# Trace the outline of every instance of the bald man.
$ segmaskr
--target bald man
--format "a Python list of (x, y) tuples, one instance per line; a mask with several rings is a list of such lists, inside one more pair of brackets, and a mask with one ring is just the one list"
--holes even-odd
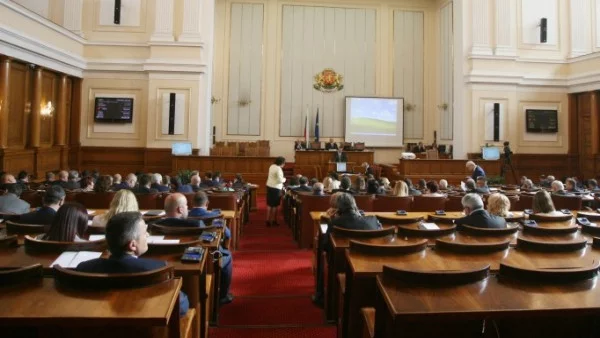
[[(188, 207), (186, 197), (180, 193), (174, 193), (167, 196), (164, 206), (166, 215), (166, 217), (156, 222), (155, 224), (166, 226), (181, 227), (205, 227), (204, 223), (200, 220), (194, 219), (187, 219), (188, 215)], [(229, 292), (232, 276), (232, 257), (229, 251), (219, 246), (219, 250), (222, 255), (219, 264), (221, 268), (221, 277), (219, 293), (220, 299), (219, 301), (221, 305), (227, 304), (233, 302), (233, 297)]]

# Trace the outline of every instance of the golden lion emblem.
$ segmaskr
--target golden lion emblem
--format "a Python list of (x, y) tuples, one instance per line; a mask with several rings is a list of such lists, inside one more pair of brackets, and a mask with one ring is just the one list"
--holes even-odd
[(339, 74), (332, 69), (327, 68), (314, 76), (314, 89), (324, 92), (330, 92), (339, 91), (343, 89), (344, 87), (342, 83), (343, 81), (343, 76)]

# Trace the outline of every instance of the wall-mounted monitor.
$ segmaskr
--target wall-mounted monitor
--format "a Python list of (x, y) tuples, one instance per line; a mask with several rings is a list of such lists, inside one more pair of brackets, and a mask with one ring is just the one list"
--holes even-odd
[(500, 149), (497, 147), (482, 147), (482, 158), (485, 160), (496, 160), (500, 159)]
[(115, 97), (95, 97), (94, 117), (94, 121), (102, 123), (132, 123), (133, 113), (133, 98)]
[(558, 110), (527, 109), (526, 110), (526, 131), (530, 133), (558, 133)]
[(172, 143), (172, 155), (183, 156), (192, 155), (192, 143), (188, 142), (175, 142), (177, 143)]

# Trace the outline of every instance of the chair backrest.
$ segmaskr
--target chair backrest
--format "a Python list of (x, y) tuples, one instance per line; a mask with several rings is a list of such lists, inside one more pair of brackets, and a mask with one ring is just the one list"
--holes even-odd
[(25, 235), (24, 240), (25, 249), (28, 251), (41, 252), (51, 252), (60, 253), (66, 251), (103, 251), (107, 249), (107, 244), (105, 240), (77, 242), (64, 242), (40, 240), (34, 238), (28, 235)]
[(356, 142), (354, 145), (354, 149), (360, 151), (364, 150), (365, 148), (365, 143), (363, 142)]
[(401, 196), (403, 197), (395, 196), (381, 195), (377, 195), (375, 201), (373, 201), (373, 211), (379, 212), (392, 211), (403, 210), (410, 211), (412, 206), (413, 198), (412, 196)]
[(164, 199), (162, 193), (151, 193), (149, 194), (135, 194), (136, 198), (138, 202), (139, 209), (143, 210), (164, 209)]
[(598, 272), (600, 268), (600, 262), (596, 261), (591, 265), (586, 267), (574, 268), (539, 269), (522, 267), (500, 262), (499, 274), (499, 278), (510, 278), (528, 282), (533, 282), (537, 284), (542, 283), (571, 283), (592, 278), (598, 275)]
[(518, 236), (517, 241), (517, 248), (520, 249), (536, 251), (545, 252), (562, 252), (575, 251), (580, 250), (585, 248), (587, 244), (586, 238), (574, 240), (560, 241), (545, 241), (530, 239), (526, 239)]
[(439, 159), (439, 154), (437, 149), (428, 149), (430, 150), (426, 150), (426, 158), (429, 159)]
[(491, 236), (489, 237), (498, 236), (505, 236), (510, 235), (515, 233), (519, 231), (519, 226), (516, 224), (510, 223), (512, 224), (507, 224), (507, 228), (485, 228), (475, 227), (468, 225), (458, 225), (457, 230), (473, 236)]
[[(509, 210), (512, 211), (521, 210), (525, 210), (517, 208), (519, 207), (520, 196), (516, 195), (507, 195), (507, 199), (508, 198), (510, 203), (510, 207)], [(529, 209), (528, 207), (527, 209)]]
[(348, 237), (353, 238), (369, 238), (384, 237), (395, 233), (395, 227), (389, 227), (376, 230), (356, 230), (343, 228), (334, 226), (332, 229), (332, 233), (338, 236)]
[(582, 208), (582, 198), (579, 196), (564, 196), (552, 194), (551, 197), (553, 202), (556, 209), (581, 210)]
[(195, 235), (200, 235), (202, 232), (207, 231), (211, 232), (213, 231), (217, 231), (217, 228), (212, 226), (208, 227), (178, 227), (168, 226), (156, 224), (152, 224), (151, 229), (152, 233), (158, 233), (168, 235), (180, 235), (184, 236)]
[(411, 211), (420, 211), (418, 212), (428, 211), (443, 210), (445, 207), (447, 197), (440, 197), (418, 196), (414, 196), (414, 198)]
[(269, 157), (270, 155), (270, 148), (268, 147), (259, 147), (258, 150), (258, 156), (263, 157)]
[(189, 216), (188, 219), (197, 220), (201, 220), (206, 225), (210, 225), (216, 219), (222, 219), (224, 218), (223, 214), (219, 214), (214, 216), (194, 217)]
[(427, 286), (448, 286), (473, 283), (484, 279), (488, 277), (490, 266), (488, 265), (473, 269), (457, 270), (417, 270), (399, 269), (384, 265), (383, 268), (383, 277), (403, 283), (417, 284)]
[(43, 197), (43, 193), (33, 190), (29, 190), (27, 191), (23, 191), (23, 192), (20, 197), (20, 199), (24, 200), (30, 204), (30, 207), (35, 208), (40, 207), (44, 204), (42, 203)]
[(113, 198), (116, 193), (114, 192), (104, 192), (100, 193), (88, 192), (83, 192), (76, 195), (76, 200), (87, 208), (90, 209), (108, 209)]
[(0, 248), (3, 248), (14, 247), (18, 246), (18, 236), (16, 235), (10, 235), (12, 236), (8, 236), (0, 237)]
[(24, 224), (18, 223), (11, 221), (6, 221), (6, 228), (7, 234), (38, 234), (45, 233), (46, 229), (46, 225), (28, 224)]
[(530, 220), (534, 220), (537, 222), (563, 222), (570, 221), (573, 217), (573, 215), (571, 214), (553, 216), (536, 214), (532, 214), (528, 216)]
[(402, 245), (394, 244), (393, 245), (375, 244), (368, 243), (352, 240), (349, 243), (350, 252), (357, 252), (365, 254), (378, 255), (385, 255), (408, 254), (417, 252), (421, 252), (427, 248), (428, 240), (424, 239), (419, 241), (403, 243)]
[(463, 211), (464, 209), (462, 203), (462, 196), (458, 195), (460, 196), (448, 196), (448, 197), (445, 203), (444, 210), (449, 211)]
[(311, 142), (310, 143), (310, 148), (313, 149), (321, 149), (321, 142), (315, 141)]
[(506, 250), (509, 247), (511, 240), (509, 239), (496, 242), (466, 242), (454, 241), (446, 239), (436, 239), (436, 243), (435, 245), (436, 249), (440, 249), (458, 253), (475, 254), (488, 253)]
[(424, 216), (420, 215), (416, 216), (411, 215), (401, 216), (395, 216), (376, 215), (377, 218), (382, 225), (394, 225), (411, 224), (419, 222), (423, 220)]
[(162, 268), (150, 271), (135, 273), (114, 274), (102, 273), (86, 273), (64, 268), (58, 265), (53, 268), (53, 274), (55, 279), (61, 287), (77, 289), (96, 290), (100, 290), (124, 288), (137, 288), (160, 283), (174, 278), (174, 270), (173, 266), (166, 266)]
[(1, 213), (0, 211), (0, 220), (8, 221), (11, 220), (18, 220), (20, 216), (20, 215), (12, 213)]
[(202, 242), (202, 239), (198, 239), (192, 241), (169, 244), (148, 243), (148, 249), (147, 254), (173, 254), (178, 253), (183, 254), (186, 248), (194, 246), (201, 246)]
[(512, 200), (511, 203), (511, 210), (520, 210), (531, 209), (533, 205), (533, 201), (534, 197), (533, 195), (524, 194), (520, 194), (519, 197), (518, 201), (516, 204), (515, 209), (512, 208)]
[(39, 263), (28, 266), (19, 268), (0, 268), (0, 285), (3, 286), (18, 284), (33, 280), (41, 280), (43, 277), (43, 266)]
[(365, 194), (367, 195), (354, 195), (354, 198), (356, 202), (357, 207), (361, 210), (368, 212), (373, 211), (373, 206), (375, 199), (374, 200), (374, 195), (370, 194)]
[(523, 231), (531, 234), (543, 236), (556, 236), (575, 233), (578, 229), (578, 226), (575, 224), (571, 224), (563, 226), (558, 226), (544, 227), (533, 225), (523, 224)]
[(257, 143), (259, 147), (270, 147), (270, 141), (268, 140), (258, 140)]

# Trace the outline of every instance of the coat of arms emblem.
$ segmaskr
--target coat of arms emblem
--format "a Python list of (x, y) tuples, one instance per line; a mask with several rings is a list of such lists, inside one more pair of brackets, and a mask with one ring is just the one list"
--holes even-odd
[(342, 90), (344, 88), (343, 83), (343, 76), (339, 74), (331, 68), (327, 68), (314, 76), (314, 89), (318, 90), (322, 92), (333, 92)]

